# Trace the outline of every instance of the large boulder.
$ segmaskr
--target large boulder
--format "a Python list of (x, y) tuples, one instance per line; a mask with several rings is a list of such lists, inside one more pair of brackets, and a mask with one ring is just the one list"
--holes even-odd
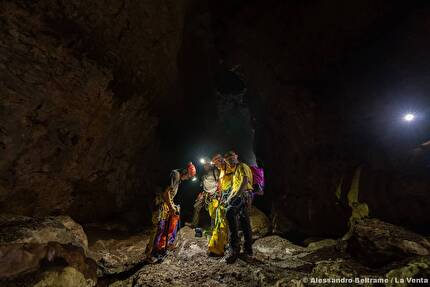
[(83, 274), (74, 268), (72, 267), (66, 267), (63, 269), (57, 270), (47, 271), (41, 274), (40, 279), (33, 287), (54, 287), (58, 286), (65, 287), (93, 287), (97, 283), (90, 279), (85, 278)]
[(377, 219), (366, 219), (355, 224), (352, 230), (351, 238), (348, 241), (348, 245), (347, 249), (349, 253), (360, 260), (363, 263), (370, 266), (382, 266), (389, 263), (409, 257), (418, 256), (426, 256), (430, 255), (430, 244), (427, 239), (417, 234), (407, 230), (401, 227), (390, 224)]
[(81, 226), (68, 216), (64, 216), (40, 218), (36, 218), (14, 215), (0, 215), (0, 244), (22, 244), (26, 243), (43, 244), (50, 242), (57, 242), (61, 244), (71, 244), (87, 249), (88, 245), (87, 237)]
[[(55, 285), (51, 284), (55, 278), (59, 278), (67, 280), (79, 273), (82, 280), (86, 281), (86, 286), (91, 286), (96, 284), (97, 280), (97, 267), (95, 261), (87, 256), (87, 238), (81, 226), (68, 217), (59, 217), (33, 218), (21, 216), (5, 215), (0, 215), (0, 279), (6, 279), (10, 281), (17, 280), (21, 282), (23, 277), (31, 280), (31, 284), (22, 284), (25, 286), (29, 285), (52, 286), (65, 286), (69, 285), (59, 282)], [(50, 283), (37, 283), (47, 279)], [(68, 267), (73, 269), (66, 269)]]
[(276, 267), (283, 269), (304, 270), (308, 270), (312, 268), (312, 264), (308, 261), (301, 259), (306, 255), (310, 254), (306, 248), (296, 245), (285, 239), (278, 236), (274, 235), (270, 236), (264, 237), (255, 241), (253, 245), (253, 249), (256, 255), (257, 259)]
[(271, 227), (271, 223), (268, 217), (261, 211), (257, 208), (253, 206), (252, 205), (250, 212), (250, 219), (252, 232), (254, 237), (262, 237), (266, 235), (270, 232)]
[(281, 237), (276, 235), (272, 235), (256, 240), (253, 245), (253, 249), (257, 252), (267, 255), (270, 259), (277, 260), (282, 260), (300, 253), (305, 252), (306, 248), (296, 245), (285, 239)]
[(141, 264), (145, 258), (145, 250), (149, 237), (147, 233), (140, 233), (131, 235), (126, 233), (118, 233), (108, 232), (106, 237), (99, 238), (90, 244), (91, 257), (96, 260), (99, 270), (99, 275), (107, 275), (116, 274), (127, 271)]

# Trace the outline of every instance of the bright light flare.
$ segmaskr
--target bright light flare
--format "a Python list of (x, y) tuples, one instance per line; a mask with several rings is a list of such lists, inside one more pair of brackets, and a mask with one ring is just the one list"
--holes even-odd
[(197, 177), (194, 176), (191, 180), (194, 182), (195, 181), (197, 181)]
[(408, 113), (403, 116), (403, 120), (407, 122), (411, 122), (415, 120), (416, 116), (412, 113)]
[(201, 158), (200, 161), (201, 164), (205, 164), (206, 162), (207, 161), (203, 158)]

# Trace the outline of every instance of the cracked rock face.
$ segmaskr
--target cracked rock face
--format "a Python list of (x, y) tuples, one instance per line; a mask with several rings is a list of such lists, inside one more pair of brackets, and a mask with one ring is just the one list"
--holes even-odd
[(430, 244), (427, 239), (415, 233), (398, 226), (383, 222), (377, 219), (366, 219), (359, 222), (353, 227), (352, 236), (348, 241), (348, 249), (351, 254), (359, 259), (364, 264), (371, 266), (381, 266), (410, 257), (419, 256), (430, 256)]
[[(87, 283), (83, 286), (94, 286), (97, 281), (97, 272), (96, 262), (88, 257), (87, 238), (81, 226), (68, 217), (63, 216), (59, 217), (33, 218), (21, 216), (0, 215), (0, 280), (5, 280), (13, 286), (33, 286), (52, 286), (52, 281), (64, 286), (71, 286), (78, 281)], [(60, 284), (64, 281), (69, 283)]]
[[(135, 202), (149, 206), (151, 201), (144, 196), (153, 193), (151, 177), (155, 167), (141, 163), (150, 161), (157, 155), (157, 141), (153, 135), (158, 122), (160, 102), (166, 103), (166, 98), (176, 82), (176, 56), (180, 46), (183, 4), (176, 1), (157, 1), (135, 2), (115, 0), (104, 2), (42, 0), (18, 3), (14, 1), (1, 1), (0, 7), (0, 209), (4, 212), (37, 216), (67, 214), (80, 221), (88, 221), (108, 217)], [(174, 102), (176, 97), (171, 97), (169, 101)]]

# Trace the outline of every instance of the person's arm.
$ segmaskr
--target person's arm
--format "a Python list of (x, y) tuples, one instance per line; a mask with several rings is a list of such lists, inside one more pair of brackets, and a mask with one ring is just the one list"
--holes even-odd
[(162, 196), (164, 201), (168, 206), (170, 211), (171, 210), (175, 210), (175, 206), (171, 197), (171, 192), (170, 194), (171, 188), (172, 187), (167, 187), (163, 193)]
[(168, 205), (168, 207), (171, 212), (175, 212), (176, 211), (176, 207), (173, 201), (173, 199), (171, 195), (172, 188), (172, 186), (176, 183), (174, 182), (179, 180), (178, 176), (179, 177), (177, 172), (172, 172), (171, 175), (170, 180), (170, 184), (165, 190), (163, 194), (163, 198), (164, 202)]
[(245, 175), (244, 174), (242, 181), (242, 182), (238, 191), (234, 193), (232, 191), (227, 199), (227, 204), (229, 204), (233, 198), (239, 195), (244, 193), (246, 188), (248, 184), (248, 177)]

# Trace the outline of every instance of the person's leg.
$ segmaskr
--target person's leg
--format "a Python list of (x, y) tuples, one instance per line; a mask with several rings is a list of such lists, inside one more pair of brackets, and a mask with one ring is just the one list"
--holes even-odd
[(241, 203), (239, 199), (237, 198), (233, 200), (232, 201), (228, 207), (227, 205), (226, 214), (226, 218), (228, 223), (229, 229), (229, 244), (230, 254), (226, 259), (228, 264), (229, 263), (233, 263), (237, 258), (239, 254), (240, 250), (238, 234), (238, 224), (237, 222), (238, 208)]
[(249, 211), (247, 204), (243, 204), (240, 211), (239, 218), (240, 223), (242, 231), (243, 231), (244, 239), (244, 251), (247, 255), (251, 255), (253, 254), (252, 245), (252, 230), (250, 222)]
[(215, 227), (216, 215), (216, 211), (218, 207), (219, 203), (217, 199), (213, 198), (210, 202), (207, 209), (211, 220), (211, 230)]
[(195, 227), (198, 226), (199, 222), (200, 213), (202, 208), (204, 204), (204, 200), (203, 200), (202, 196), (198, 195), (200, 196), (196, 199), (196, 201), (194, 205), (194, 211), (192, 220), (191, 225), (191, 227)]
[(158, 225), (160, 214), (160, 210), (161, 209), (157, 208), (152, 212), (152, 216), (151, 218), (152, 222), (152, 226), (151, 229), (148, 243), (146, 247), (145, 252), (146, 258), (150, 258), (152, 255), (152, 253), (154, 245), (155, 240), (157, 236), (158, 230)]

